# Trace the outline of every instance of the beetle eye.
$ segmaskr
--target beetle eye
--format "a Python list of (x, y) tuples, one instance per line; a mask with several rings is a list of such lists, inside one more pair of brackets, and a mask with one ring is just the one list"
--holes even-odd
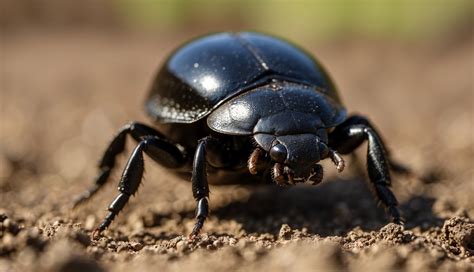
[(271, 159), (277, 162), (284, 162), (287, 156), (287, 151), (284, 145), (280, 144), (277, 144), (271, 148), (269, 152)]

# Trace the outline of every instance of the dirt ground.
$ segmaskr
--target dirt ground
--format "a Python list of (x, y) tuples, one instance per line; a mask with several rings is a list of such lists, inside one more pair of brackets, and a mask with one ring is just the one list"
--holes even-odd
[[(71, 199), (91, 184), (96, 172), (95, 166), (108, 142), (119, 128), (129, 120), (149, 121), (142, 111), (142, 103), (155, 71), (165, 55), (189, 36), (107, 34), (87, 32), (79, 33), (60, 33), (24, 32), (2, 36), (0, 140), (0, 271), (262, 271), (303, 271), (326, 270), (375, 271), (394, 270), (423, 271), (474, 271), (474, 257), (473, 109), (473, 39), (403, 44), (384, 41), (366, 41), (336, 42), (302, 46), (317, 55), (333, 76), (349, 111), (367, 114), (381, 131), (396, 158), (413, 168), (418, 177), (394, 176), (393, 187), (406, 221), (405, 227), (389, 224), (382, 208), (378, 207), (366, 185), (366, 177), (357, 170), (357, 162), (346, 156), (348, 166), (346, 172), (336, 175), (330, 162), (325, 164), (326, 178), (321, 185), (280, 188), (275, 186), (254, 188), (234, 187), (211, 187), (211, 214), (199, 239), (191, 241), (186, 240), (194, 221), (194, 204), (189, 183), (168, 174), (166, 170), (146, 159), (146, 178), (139, 192), (99, 240), (91, 240), (91, 232), (106, 213), (105, 209), (115, 195), (119, 175), (132, 145), (132, 141), (109, 183), (93, 200), (73, 212), (70, 208)], [(358, 155), (363, 159), (365, 150), (360, 148)]]

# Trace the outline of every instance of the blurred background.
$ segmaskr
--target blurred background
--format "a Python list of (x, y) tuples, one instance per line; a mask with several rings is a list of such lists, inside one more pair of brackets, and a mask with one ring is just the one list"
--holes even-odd
[[(0, 109), (0, 210), (24, 219), (25, 224), (36, 225), (38, 220), (51, 221), (54, 216), (74, 218), (82, 222), (88, 215), (93, 226), (115, 193), (115, 188), (123, 163), (119, 165), (112, 182), (91, 205), (87, 206), (79, 214), (69, 215), (66, 208), (72, 196), (80, 192), (91, 183), (96, 171), (95, 166), (110, 139), (122, 125), (131, 120), (150, 121), (142, 110), (143, 101), (155, 73), (168, 54), (185, 41), (210, 32), (251, 30), (264, 32), (286, 38), (313, 53), (323, 64), (332, 76), (349, 111), (368, 115), (385, 137), (395, 157), (432, 179), (395, 182), (394, 188), (413, 227), (423, 220), (431, 224), (434, 218), (444, 218), (462, 208), (472, 216), (474, 211), (473, 164), (474, 153), (473, 132), (474, 0), (369, 0), (295, 1), (261, 0), (257, 1), (115, 0), (1, 0), (0, 5), (1, 14)], [(193, 210), (194, 206), (188, 183), (180, 182), (152, 163), (148, 161), (146, 189), (132, 200), (127, 211), (131, 213), (139, 202), (143, 213), (150, 209), (157, 213)], [(331, 189), (339, 202), (347, 205), (355, 216), (365, 216), (366, 208), (358, 209), (357, 198), (351, 203), (349, 188), (337, 183)], [(231, 201), (214, 189), (213, 207), (226, 206)], [(323, 228), (315, 223), (310, 231), (333, 233), (334, 227)], [(341, 233), (350, 229), (359, 221), (347, 222)], [(384, 217), (379, 214), (375, 222), (383, 225)], [(240, 191), (234, 199), (249, 197)], [(330, 215), (336, 212), (332, 206), (325, 211)], [(175, 234), (186, 233), (184, 229), (174, 229)], [(334, 175), (328, 164), (329, 180)], [(125, 215), (117, 222), (129, 222)], [(322, 201), (331, 194), (321, 193)], [(241, 211), (243, 220), (251, 220)], [(319, 205), (310, 201), (302, 205)], [(208, 224), (209, 230), (218, 227)]]
[(224, 1), (202, 0), (195, 1), (177, 0), (86, 0), (79, 3), (59, 0), (33, 0), (13, 1), (5, 0), (1, 21), (6, 25), (6, 30), (16, 30), (28, 28), (46, 28), (51, 30), (68, 29), (89, 29), (114, 31), (149, 31), (161, 33), (196, 35), (211, 32), (247, 29), (275, 33), (281, 36), (305, 42), (325, 41), (336, 39), (347, 39), (355, 37), (388, 39), (395, 40), (419, 39), (466, 36), (471, 34), (473, 2), (468, 0), (414, 0), (378, 1), (374, 0), (296, 1), (272, 0), (248, 1)]

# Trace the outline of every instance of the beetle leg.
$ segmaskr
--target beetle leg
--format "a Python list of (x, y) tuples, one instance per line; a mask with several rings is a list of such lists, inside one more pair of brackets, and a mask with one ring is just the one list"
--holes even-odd
[(138, 143), (146, 136), (157, 136), (164, 139), (163, 135), (154, 129), (146, 125), (135, 122), (131, 122), (123, 127), (111, 142), (104, 153), (99, 165), (99, 173), (95, 179), (93, 186), (92, 186), (73, 200), (73, 208), (74, 208), (90, 199), (107, 181), (111, 171), (115, 165), (117, 155), (123, 152), (125, 148), (126, 138), (127, 134), (131, 135)]
[[(386, 150), (386, 154), (388, 158), (389, 167), (392, 173), (406, 177), (412, 177), (422, 180), (425, 178), (414, 173), (412, 169), (406, 165), (395, 160), (390, 156), (391, 154), (387, 148)], [(365, 172), (364, 167), (360, 161), (360, 158), (354, 153), (351, 154), (352, 158), (352, 164), (351, 162), (352, 167), (355, 167), (356, 171), (359, 175), (361, 175)]]
[(252, 175), (256, 175), (257, 173), (257, 168), (258, 164), (263, 156), (265, 155), (265, 151), (262, 149), (258, 147), (254, 149), (248, 161), (248, 167), (249, 171)]
[(329, 152), (329, 156), (333, 163), (335, 164), (338, 171), (338, 172), (342, 172), (344, 170), (345, 166), (345, 162), (343, 158), (334, 150), (330, 149)]
[(193, 195), (197, 203), (196, 218), (196, 222), (194, 227), (189, 237), (192, 239), (198, 235), (203, 226), (206, 219), (209, 214), (209, 205), (208, 201), (209, 195), (209, 189), (207, 177), (206, 164), (207, 166), (206, 157), (206, 148), (208, 143), (214, 139), (209, 136), (200, 140), (196, 149), (193, 163), (192, 180), (192, 189)]
[(121, 211), (128, 201), (131, 195), (134, 195), (137, 191), (142, 179), (144, 170), (143, 152), (155, 159), (156, 158), (166, 152), (171, 156), (182, 156), (175, 159), (178, 161), (184, 161), (184, 156), (179, 148), (165, 140), (158, 137), (153, 137), (146, 137), (137, 145), (129, 159), (121, 177), (118, 188), (119, 194), (111, 203), (108, 208), (109, 213), (106, 216), (102, 222), (96, 229), (93, 234), (94, 239), (104, 230), (108, 227), (119, 212)]
[(399, 211), (397, 207), (398, 202), (392, 191), (390, 190), (391, 180), (389, 169), (389, 160), (385, 150), (385, 146), (381, 138), (374, 128), (367, 119), (361, 116), (353, 116), (337, 127), (329, 136), (330, 145), (341, 153), (346, 154), (350, 153), (365, 141), (368, 141), (367, 162), (367, 169), (369, 177), (374, 189), (376, 197), (385, 207), (391, 217), (393, 222), (398, 224), (402, 224), (402, 219)]

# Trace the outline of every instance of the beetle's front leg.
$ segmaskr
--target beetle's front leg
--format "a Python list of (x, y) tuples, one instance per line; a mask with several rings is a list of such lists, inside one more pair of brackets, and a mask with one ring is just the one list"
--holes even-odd
[(207, 177), (207, 170), (206, 149), (208, 144), (214, 140), (211, 136), (199, 140), (198, 146), (197, 146), (193, 162), (192, 179), (192, 190), (194, 198), (197, 202), (196, 217), (196, 222), (194, 227), (190, 235), (191, 240), (198, 235), (203, 226), (206, 219), (209, 214), (209, 205), (208, 201), (209, 197), (209, 189)]
[(393, 222), (398, 224), (402, 224), (400, 213), (397, 207), (398, 201), (390, 188), (391, 180), (389, 169), (389, 160), (385, 150), (385, 146), (381, 138), (374, 128), (367, 119), (361, 116), (354, 116), (349, 118), (335, 129), (329, 136), (329, 144), (338, 151), (343, 154), (347, 154), (351, 152), (365, 141), (368, 141), (367, 162), (367, 169), (370, 181), (373, 185), (375, 193), (378, 199), (386, 208), (391, 217)]

